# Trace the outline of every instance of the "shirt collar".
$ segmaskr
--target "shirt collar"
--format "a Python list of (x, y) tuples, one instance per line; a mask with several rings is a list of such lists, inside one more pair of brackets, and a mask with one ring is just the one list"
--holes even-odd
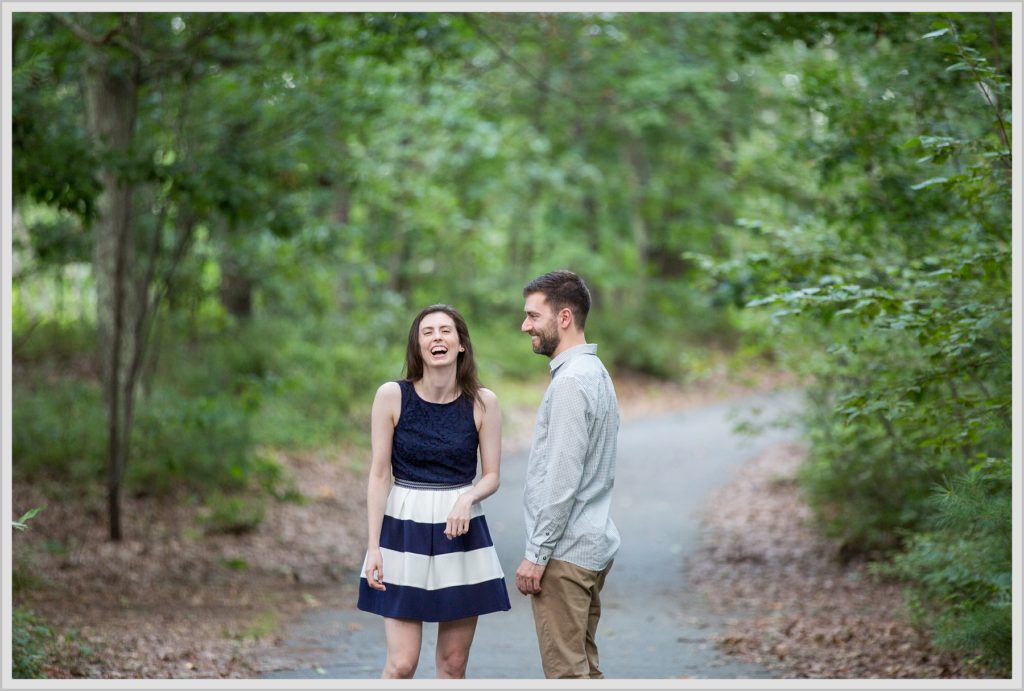
[(549, 366), (552, 377), (558, 368), (575, 357), (583, 355), (596, 355), (597, 348), (597, 344), (587, 343), (572, 347), (564, 351), (550, 361)]

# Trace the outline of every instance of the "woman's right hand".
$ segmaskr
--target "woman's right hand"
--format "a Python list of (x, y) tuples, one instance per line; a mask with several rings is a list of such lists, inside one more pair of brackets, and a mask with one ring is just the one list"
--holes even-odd
[(375, 590), (384, 591), (386, 590), (383, 580), (383, 562), (381, 553), (379, 548), (370, 548), (367, 553), (367, 558), (365, 575), (368, 585)]

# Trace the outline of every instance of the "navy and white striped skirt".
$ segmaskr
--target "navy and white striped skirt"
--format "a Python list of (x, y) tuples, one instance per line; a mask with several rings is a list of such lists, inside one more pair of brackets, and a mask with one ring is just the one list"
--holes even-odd
[(473, 486), (434, 485), (396, 481), (387, 499), (380, 538), (385, 591), (374, 590), (366, 583), (366, 559), (361, 570), (358, 608), (390, 618), (402, 618), (433, 622), (448, 621), (511, 609), (501, 567), (479, 502), (473, 505), (468, 533), (450, 540), (444, 534), (447, 518), (457, 498)]

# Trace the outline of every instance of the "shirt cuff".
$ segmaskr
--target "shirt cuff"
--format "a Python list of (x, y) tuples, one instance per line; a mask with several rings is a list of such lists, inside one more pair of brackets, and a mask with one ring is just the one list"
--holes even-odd
[(540, 547), (528, 543), (524, 557), (531, 562), (538, 565), (547, 565), (553, 552), (553, 549)]

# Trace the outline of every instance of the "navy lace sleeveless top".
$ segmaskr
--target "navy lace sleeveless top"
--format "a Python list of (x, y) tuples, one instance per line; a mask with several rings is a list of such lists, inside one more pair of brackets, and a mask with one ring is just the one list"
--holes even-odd
[(401, 379), (400, 384), (402, 396), (401, 415), (394, 431), (392, 449), (392, 469), (395, 479), (410, 482), (450, 484), (469, 484), (475, 479), (477, 467), (478, 433), (474, 419), (473, 405), (463, 395), (445, 404), (432, 403), (421, 399), (410, 382)]

